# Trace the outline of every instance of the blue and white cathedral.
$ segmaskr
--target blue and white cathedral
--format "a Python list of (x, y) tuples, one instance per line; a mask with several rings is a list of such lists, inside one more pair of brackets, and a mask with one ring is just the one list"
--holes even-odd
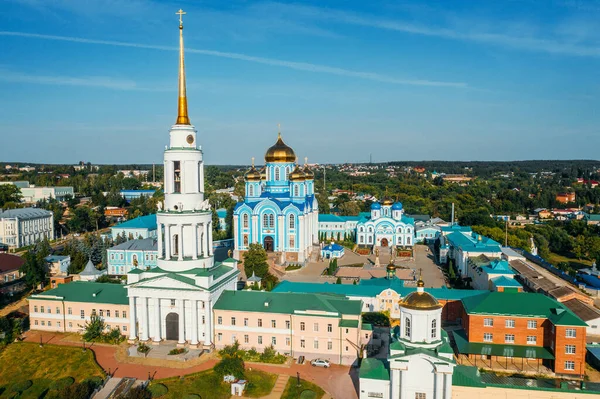
[(356, 237), (358, 245), (389, 247), (387, 246), (406, 247), (412, 247), (414, 244), (414, 219), (405, 215), (402, 203), (387, 199), (381, 203), (377, 202), (372, 204), (370, 218), (358, 221)]
[(259, 172), (253, 165), (245, 175), (245, 200), (236, 205), (233, 216), (235, 253), (237, 260), (248, 248), (250, 243), (261, 243), (268, 253), (273, 252), (280, 254), (280, 263), (289, 262), (303, 263), (308, 260), (313, 251), (318, 251), (318, 205), (314, 191), (314, 174), (307, 166), (301, 167), (293, 150), (284, 143), (279, 132), (277, 141), (265, 154), (265, 168)]

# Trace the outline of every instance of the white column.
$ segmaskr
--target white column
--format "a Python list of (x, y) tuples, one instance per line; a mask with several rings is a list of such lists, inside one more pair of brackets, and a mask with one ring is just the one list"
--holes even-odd
[(208, 248), (207, 248), (209, 256), (212, 256), (213, 254), (213, 250), (212, 246), (213, 240), (213, 228), (212, 223), (211, 221), (208, 225)]
[(443, 397), (445, 399), (451, 399), (452, 397), (452, 375), (451, 373), (447, 373), (444, 375), (445, 379), (445, 391)]
[(206, 346), (210, 346), (212, 341), (212, 335), (211, 331), (212, 321), (212, 309), (211, 311), (212, 304), (212, 300), (211, 302), (210, 300), (205, 302), (205, 334), (204, 345)]
[(161, 340), (161, 326), (160, 305), (160, 299), (158, 298), (154, 298), (154, 325), (153, 332), (154, 336), (153, 341), (156, 342), (160, 342)]
[(195, 261), (198, 257), (198, 226), (197, 224), (193, 224), (192, 223), (194, 244), (192, 252), (192, 257)]
[(157, 245), (158, 247), (158, 258), (162, 258), (163, 248), (163, 243), (164, 235), (162, 231), (162, 224), (159, 223), (157, 227), (158, 229)]
[(298, 244), (299, 252), (298, 251), (299, 257), (299, 261), (304, 261), (305, 259), (306, 250), (305, 245), (305, 235), (306, 231), (305, 226), (305, 220), (304, 216), (300, 215), (298, 218), (297, 235)]
[(136, 304), (135, 297), (131, 296), (130, 298), (129, 296), (129, 311), (130, 323), (129, 330), (130, 328), (129, 335), (129, 339), (134, 341), (137, 337), (136, 330)]
[(400, 399), (404, 399), (408, 398), (408, 395), (402, 395), (402, 392), (406, 393), (406, 387), (407, 381), (406, 383), (407, 375), (407, 370), (403, 370), (400, 374), (400, 388), (399, 392), (400, 396), (399, 397)]
[(193, 345), (197, 345), (198, 343), (198, 309), (197, 305), (198, 301), (192, 299), (191, 303), (192, 321), (191, 340), (191, 344)]
[(181, 261), (183, 260), (183, 225), (181, 224), (179, 224), (179, 228), (178, 247), (178, 260)]
[(141, 305), (140, 324), (141, 335), (140, 339), (143, 341), (147, 341), (149, 339), (148, 322), (148, 307), (147, 298), (145, 297), (140, 297), (141, 301)]
[(199, 225), (200, 235), (199, 245), (200, 247), (200, 255), (201, 257), (205, 257), (205, 247), (204, 236), (205, 238), (204, 231), (204, 225), (202, 224)]
[(171, 238), (170, 229), (171, 225), (167, 224), (165, 226), (165, 260), (170, 260), (171, 256)]
[(251, 236), (249, 242), (250, 243), (257, 243), (259, 239), (258, 216), (256, 215), (252, 215), (251, 220), (252, 225), (251, 230)]
[(178, 329), (179, 327), (179, 337), (178, 344), (184, 344), (185, 342), (185, 321), (184, 323), (185, 313), (184, 300), (180, 298), (179, 303), (179, 316), (178, 320), (179, 324)]
[(400, 398), (400, 378), (401, 380), (400, 373), (401, 375), (400, 370), (396, 369), (392, 369), (391, 388), (391, 398), (398, 399)]
[(287, 248), (287, 244), (285, 241), (285, 232), (287, 229), (286, 223), (285, 223), (283, 215), (278, 215), (277, 218), (277, 223), (279, 232), (278, 237), (278, 246), (273, 249), (276, 251), (285, 251), (286, 246)]
[(435, 375), (435, 380), (434, 395), (435, 399), (442, 399), (443, 397), (444, 383), (444, 374), (440, 372), (436, 372)]

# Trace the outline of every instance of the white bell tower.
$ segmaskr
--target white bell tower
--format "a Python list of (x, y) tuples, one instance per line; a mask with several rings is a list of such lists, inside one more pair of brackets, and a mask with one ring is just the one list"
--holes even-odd
[(180, 11), (180, 46), (178, 116), (175, 124), (171, 127), (169, 144), (164, 153), (164, 207), (160, 207), (157, 214), (158, 236), (158, 257), (157, 266), (161, 269), (174, 272), (190, 270), (196, 268), (211, 268), (214, 263), (212, 244), (212, 217), (210, 205), (204, 198), (204, 167), (201, 147), (197, 143), (197, 131), (190, 121), (188, 115), (185, 76), (183, 32), (181, 17), (184, 13)]

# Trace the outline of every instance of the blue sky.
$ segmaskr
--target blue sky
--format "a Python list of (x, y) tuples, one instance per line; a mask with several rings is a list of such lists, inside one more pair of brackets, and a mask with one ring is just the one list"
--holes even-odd
[(159, 163), (176, 113), (178, 18), (174, 13), (181, 7), (188, 13), (184, 16), (189, 112), (209, 164), (248, 164), (252, 155), (261, 160), (265, 151), (276, 139), (277, 123), (281, 123), (284, 140), (310, 162), (359, 162), (397, 160), (435, 160), (599, 159), (600, 138), (600, 0), (396, 1), (306, 1), (302, 2), (102, 0), (2, 0), (0, 10), (0, 161), (71, 163), (81, 160), (97, 163)]

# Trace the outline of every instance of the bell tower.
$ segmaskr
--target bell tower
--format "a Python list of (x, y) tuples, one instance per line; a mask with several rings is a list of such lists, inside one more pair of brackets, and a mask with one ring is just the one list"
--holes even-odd
[(170, 271), (183, 271), (195, 268), (209, 268), (214, 264), (212, 244), (212, 221), (210, 205), (204, 198), (204, 172), (203, 153), (197, 142), (197, 131), (190, 121), (187, 103), (184, 54), (183, 26), (182, 17), (186, 13), (179, 9), (179, 68), (178, 91), (178, 112), (176, 123), (171, 127), (169, 144), (164, 151), (164, 187), (165, 199), (157, 214), (158, 234), (158, 267)]

